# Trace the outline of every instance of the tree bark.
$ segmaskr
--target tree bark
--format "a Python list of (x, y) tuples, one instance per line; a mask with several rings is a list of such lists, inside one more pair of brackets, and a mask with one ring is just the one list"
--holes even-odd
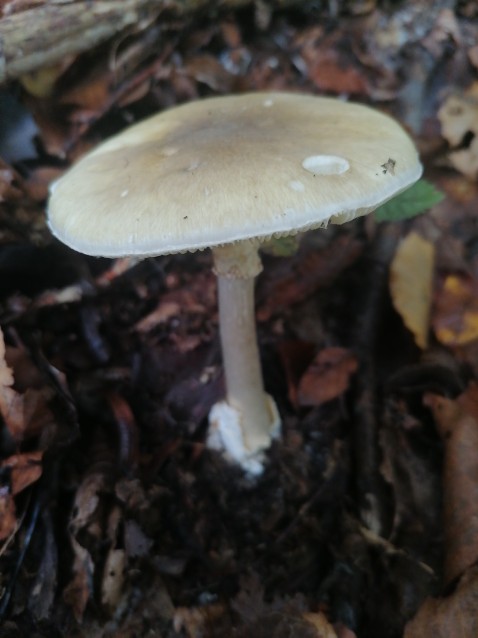
[[(21, 0), (12, 0), (4, 6), (4, 17), (0, 17), (0, 84), (4, 82), (45, 67), (54, 66), (69, 56), (89, 50), (121, 32), (128, 30), (140, 31), (145, 29), (155, 21), (161, 13), (167, 10), (168, 15), (178, 15), (191, 14), (198, 10), (209, 10), (216, 15), (218, 10), (224, 10), (252, 4), (254, 0), (223, 0), (216, 2), (209, 0), (94, 0), (79, 0), (67, 3), (56, 3), (46, 0), (44, 4), (38, 4), (25, 10), (17, 10), (22, 8)], [(280, 7), (296, 4), (304, 4), (299, 0), (255, 0), (255, 4), (273, 7)]]

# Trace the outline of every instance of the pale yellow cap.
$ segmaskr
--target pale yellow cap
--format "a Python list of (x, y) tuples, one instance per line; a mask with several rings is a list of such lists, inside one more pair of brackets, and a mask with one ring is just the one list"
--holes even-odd
[(205, 99), (170, 109), (133, 126), (102, 144), (83, 158), (53, 185), (48, 209), (49, 225), (55, 236), (74, 249), (95, 256), (155, 255), (201, 249), (254, 238), (264, 241), (270, 238), (346, 221), (369, 212), (412, 184), (420, 177), (422, 170), (413, 141), (393, 119), (373, 109), (335, 99), (288, 93), (254, 93)]

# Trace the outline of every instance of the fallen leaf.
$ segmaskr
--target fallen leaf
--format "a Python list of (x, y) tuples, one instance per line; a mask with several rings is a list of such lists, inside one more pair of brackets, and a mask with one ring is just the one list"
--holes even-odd
[(163, 323), (165, 323), (171, 318), (180, 314), (181, 308), (178, 302), (174, 301), (166, 301), (161, 302), (155, 309), (135, 324), (134, 329), (141, 333), (147, 333)]
[[(323, 91), (329, 91), (335, 94), (367, 94), (369, 90), (369, 83), (363, 73), (364, 67), (359, 64), (352, 52), (354, 48), (349, 45), (354, 34), (340, 35), (338, 31), (325, 35), (323, 27), (315, 26), (305, 30), (295, 42), (306, 71), (307, 75), (318, 88)], [(348, 46), (343, 46), (345, 38)]]
[(259, 321), (265, 321), (309, 297), (319, 288), (328, 285), (346, 268), (356, 260), (362, 249), (362, 244), (350, 235), (340, 235), (322, 250), (318, 251), (315, 246), (304, 246), (293, 258), (280, 260), (280, 264), (275, 273), (270, 270), (261, 282), (258, 292), (259, 306), (257, 314)]
[(126, 557), (124, 549), (110, 549), (106, 559), (101, 590), (101, 598), (102, 604), (111, 609), (115, 609), (117, 607), (121, 597), (125, 578)]
[(21, 439), (25, 426), (24, 414), (23, 410), (24, 404), (23, 397), (11, 387), (14, 382), (13, 371), (7, 364), (5, 358), (5, 344), (3, 334), (0, 328), (0, 411), (7, 427), (15, 441)]
[(467, 148), (455, 151), (449, 153), (450, 160), (453, 166), (460, 172), (471, 179), (475, 179), (478, 175), (478, 139), (474, 137)]
[(98, 545), (102, 541), (103, 525), (103, 513), (101, 509), (101, 496), (109, 491), (109, 480), (106, 475), (107, 467), (103, 466), (96, 468), (92, 468), (85, 476), (76, 493), (73, 505), (73, 515), (69, 524), (69, 537), (74, 556), (71, 579), (63, 591), (63, 598), (66, 604), (70, 606), (76, 619), (81, 622), (89, 599), (93, 596), (94, 586), (95, 563), (89, 549), (81, 544), (80, 539), (95, 540)]
[[(48, 406), (48, 402), (51, 397), (51, 390), (48, 386), (32, 387), (27, 387), (24, 392), (18, 392), (12, 388), (14, 381), (13, 369), (8, 365), (7, 358), (21, 367), (21, 373), (25, 375), (25, 357), (12, 348), (6, 349), (2, 332), (0, 328), (0, 412), (13, 439), (17, 442), (46, 430), (47, 426), (54, 423), (54, 418)], [(30, 361), (30, 375), (32, 366)]]
[(315, 613), (311, 612), (306, 612), (308, 613), (304, 613), (303, 618), (314, 627), (317, 632), (317, 638), (337, 638), (336, 632), (333, 626), (329, 622), (326, 617), (322, 612)]
[(404, 638), (475, 638), (478, 634), (478, 566), (474, 566), (463, 575), (453, 593), (448, 596), (440, 598), (427, 598), (416, 615), (405, 627)]
[(428, 339), (434, 267), (435, 250), (433, 244), (416, 233), (411, 231), (400, 243), (390, 267), (390, 290), (393, 304), (407, 328), (411, 331), (418, 346), (423, 349), (428, 346)]
[(207, 635), (205, 631), (208, 626), (214, 626), (215, 621), (225, 613), (225, 609), (224, 604), (215, 603), (198, 607), (179, 607), (174, 611), (173, 624), (174, 631), (185, 635), (189, 638), (198, 638)]
[(17, 525), (16, 512), (14, 500), (8, 486), (0, 486), (0, 541), (8, 539), (15, 531)]
[(184, 68), (185, 73), (193, 78), (198, 82), (206, 85), (215, 91), (222, 93), (230, 92), (232, 88), (234, 80), (234, 76), (227, 71), (221, 64), (216, 57), (210, 54), (201, 54), (193, 57), (185, 63)]
[(449, 582), (459, 576), (478, 560), (478, 466), (475, 453), (478, 449), (478, 383), (473, 383), (455, 400), (432, 394), (425, 395), (424, 402), (432, 411), (437, 428), (443, 440), (444, 448), (443, 489), (443, 509), (445, 536), (445, 581)]
[(182, 282), (178, 288), (178, 281), (173, 281), (170, 290), (162, 295), (159, 304), (153, 310), (134, 325), (132, 329), (142, 333), (148, 333), (158, 326), (168, 321), (175, 316), (187, 314), (203, 315), (216, 308), (216, 282), (212, 271), (197, 276), (191, 281)]
[(43, 201), (47, 199), (48, 195), (48, 188), (53, 181), (61, 176), (64, 171), (62, 168), (51, 166), (41, 166), (30, 171), (24, 182), (24, 190), (28, 197), (29, 197), (36, 201)]
[(300, 341), (295, 339), (291, 340), (283, 339), (277, 346), (278, 351), (281, 361), (287, 383), (288, 393), (288, 397), (294, 407), (298, 407), (298, 388), (300, 380), (305, 371), (313, 359), (316, 352), (316, 347), (313, 343)]
[(39, 479), (42, 473), (42, 468), (41, 461), (43, 454), (41, 450), (27, 453), (17, 454), (3, 460), (0, 464), (0, 468), (8, 468), (10, 471), (11, 494), (14, 496)]
[(471, 63), (474, 67), (478, 69), (478, 45), (475, 45), (468, 49), (468, 56)]
[(336, 632), (337, 636), (337, 638), (357, 638), (357, 634), (342, 623), (340, 622), (338, 623), (334, 623), (334, 628)]
[(457, 275), (453, 274), (446, 277), (436, 296), (435, 306), (432, 318), (432, 324), (437, 339), (443, 344), (449, 346), (461, 346), (478, 339), (478, 280), (465, 275)]
[(22, 191), (19, 185), (21, 183), (19, 175), (10, 166), (0, 159), (0, 202), (7, 201), (16, 200), (20, 198), (22, 194)]
[(366, 95), (369, 91), (368, 80), (363, 75), (363, 71), (358, 65), (356, 67), (352, 65), (350, 60), (347, 60), (337, 52), (337, 50), (327, 48), (322, 50), (317, 50), (313, 63), (309, 69), (309, 76), (317, 87), (323, 91), (329, 91), (335, 94), (342, 94), (340, 93)]
[[(452, 147), (457, 148), (449, 153), (450, 162), (457, 170), (471, 179), (475, 179), (478, 175), (478, 144), (476, 136), (478, 135), (478, 84), (474, 83), (464, 94), (452, 95), (446, 99), (439, 110), (437, 115), (442, 127), (442, 134)], [(467, 135), (472, 136), (470, 140), (466, 140)], [(464, 148), (460, 148), (463, 143)]]
[(349, 385), (351, 375), (356, 372), (358, 365), (356, 358), (348, 349), (337, 347), (330, 347), (320, 351), (301, 379), (298, 388), (298, 403), (302, 406), (317, 406), (340, 396), (345, 392)]
[[(416, 433), (420, 431), (422, 424), (410, 414), (406, 403), (402, 400), (388, 398), (381, 420), (379, 439), (381, 455), (380, 473), (388, 485), (393, 498), (394, 507), (391, 536), (398, 545), (404, 537), (418, 545), (422, 544), (424, 539), (434, 534), (441, 515), (441, 483), (434, 470), (429, 453), (417, 448), (415, 444)], [(416, 377), (406, 388), (417, 388), (419, 382)]]
[(444, 50), (453, 42), (453, 46), (460, 46), (462, 40), (462, 36), (459, 23), (453, 10), (449, 9), (442, 9), (438, 14), (435, 22), (427, 35), (422, 41), (422, 45), (437, 59), (442, 58)]
[(127, 520), (124, 524), (124, 543), (127, 556), (132, 558), (146, 556), (153, 546), (153, 540), (147, 537), (139, 525), (133, 520)]
[(83, 547), (73, 538), (71, 538), (72, 547), (74, 554), (74, 559), (72, 569), (73, 573), (73, 577), (63, 591), (63, 598), (66, 604), (70, 606), (77, 621), (81, 623), (88, 601), (93, 593), (93, 580), (95, 568), (93, 560), (89, 552)]
[(474, 97), (463, 94), (456, 94), (448, 97), (444, 102), (440, 108), (437, 115), (441, 125), (441, 131), (443, 136), (452, 147), (458, 146), (463, 140), (465, 136), (468, 132), (478, 132), (478, 100)]
[(289, 257), (295, 254), (298, 250), (301, 238), (301, 234), (296, 234), (277, 238), (274, 238), (261, 246), (261, 252), (267, 254), (277, 257)]
[(234, 21), (230, 20), (223, 20), (219, 25), (222, 37), (224, 41), (228, 48), (232, 49), (236, 48), (240, 46), (242, 42), (242, 37), (241, 32), (238, 26)]

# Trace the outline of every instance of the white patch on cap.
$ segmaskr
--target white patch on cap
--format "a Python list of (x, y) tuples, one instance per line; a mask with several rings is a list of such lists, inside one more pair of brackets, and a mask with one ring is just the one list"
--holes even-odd
[(121, 199), (122, 198), (126, 197), (129, 193), (129, 190), (127, 189), (123, 191), (122, 191), (120, 195)]
[(309, 172), (315, 175), (339, 175), (349, 170), (350, 166), (349, 162), (342, 157), (330, 155), (313, 155), (315, 156), (310, 156), (304, 159), (302, 163), (302, 167)]
[(274, 100), (268, 99), (264, 101), (263, 104), (264, 107), (269, 107), (273, 106), (274, 102), (272, 101)]
[(293, 180), (289, 182), (289, 187), (293, 190), (297, 192), (304, 192), (305, 190), (305, 185), (299, 180)]

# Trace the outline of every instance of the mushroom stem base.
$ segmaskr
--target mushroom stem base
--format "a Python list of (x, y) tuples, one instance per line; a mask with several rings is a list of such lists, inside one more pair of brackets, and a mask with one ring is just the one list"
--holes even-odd
[(207, 442), (209, 448), (223, 452), (227, 458), (239, 465), (248, 473), (255, 476), (262, 474), (264, 467), (264, 450), (268, 448), (273, 439), (279, 436), (280, 428), (280, 417), (275, 402), (269, 395), (265, 394), (264, 397), (271, 416), (269, 429), (267, 436), (263, 436), (263, 445), (253, 450), (248, 448), (244, 439), (243, 419), (240, 411), (233, 407), (225, 401), (220, 402), (214, 405), (209, 415), (209, 428)]

